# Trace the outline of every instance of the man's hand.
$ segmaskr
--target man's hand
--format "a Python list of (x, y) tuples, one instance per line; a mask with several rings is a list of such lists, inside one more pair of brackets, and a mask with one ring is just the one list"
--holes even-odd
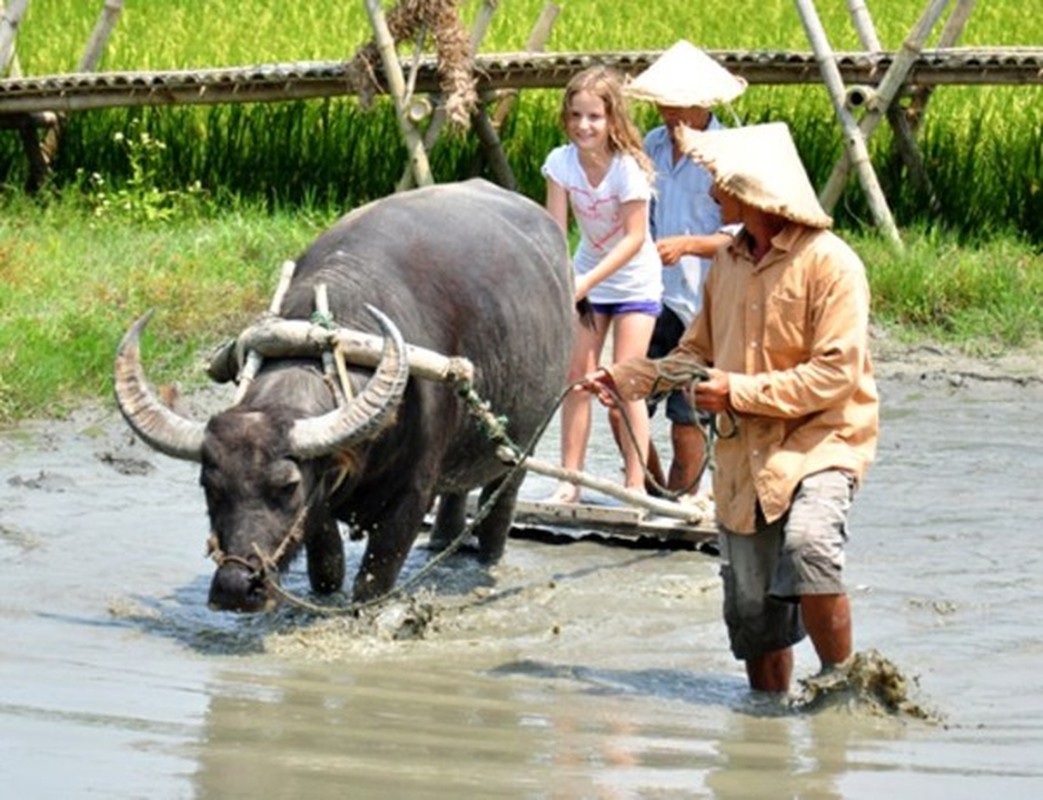
[(687, 237), (679, 235), (677, 236), (664, 237), (656, 242), (657, 251), (664, 266), (673, 266), (677, 264), (681, 257), (688, 254), (688, 248)]
[(731, 409), (730, 398), (730, 382), (728, 373), (710, 367), (707, 380), (693, 382), (694, 397), (697, 408), (717, 414), (725, 413)]
[(574, 386), (573, 391), (586, 391), (596, 394), (599, 401), (607, 407), (616, 407), (616, 386), (613, 378), (603, 367), (584, 376), (583, 380)]

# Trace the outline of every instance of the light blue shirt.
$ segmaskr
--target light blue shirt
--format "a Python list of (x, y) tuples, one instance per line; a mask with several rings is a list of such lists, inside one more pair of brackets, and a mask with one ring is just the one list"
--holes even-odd
[[(655, 192), (650, 209), (650, 232), (654, 240), (676, 235), (708, 235), (721, 231), (722, 227), (719, 205), (709, 195), (714, 181), (708, 171), (685, 156), (674, 163), (670, 134), (664, 125), (650, 131), (645, 137), (644, 146), (656, 169)], [(702, 309), (702, 289), (711, 260), (686, 255), (676, 265), (663, 265), (663, 302), (688, 326)], [(724, 127), (712, 116), (707, 131)]]

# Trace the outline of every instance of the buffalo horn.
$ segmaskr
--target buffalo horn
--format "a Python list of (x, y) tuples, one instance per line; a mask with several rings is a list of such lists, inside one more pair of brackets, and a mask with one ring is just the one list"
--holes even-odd
[(384, 332), (384, 344), (381, 360), (362, 392), (349, 403), (322, 416), (297, 420), (290, 431), (291, 448), (295, 455), (302, 458), (312, 458), (326, 455), (372, 437), (395, 411), (404, 392), (409, 376), (409, 368), (404, 341), (400, 332), (387, 316), (367, 303), (366, 308), (377, 320)]
[(122, 339), (117, 350), (114, 371), (114, 384), (116, 399), (121, 412), (134, 431), (151, 447), (165, 454), (185, 460), (200, 461), (205, 427), (203, 423), (180, 416), (160, 402), (148, 385), (140, 359), (139, 339), (153, 314), (149, 311), (134, 322)]

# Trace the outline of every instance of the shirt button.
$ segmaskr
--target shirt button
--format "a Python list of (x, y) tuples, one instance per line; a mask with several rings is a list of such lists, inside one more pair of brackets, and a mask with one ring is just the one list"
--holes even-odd
[(751, 308), (754, 312), (759, 310), (759, 304), (755, 303), (751, 304)]
[(752, 451), (752, 455), (755, 457), (759, 457), (760, 453), (760, 449), (756, 449)]
[(757, 349), (759, 345), (758, 344), (756, 341), (751, 343), (751, 348), (753, 349)]

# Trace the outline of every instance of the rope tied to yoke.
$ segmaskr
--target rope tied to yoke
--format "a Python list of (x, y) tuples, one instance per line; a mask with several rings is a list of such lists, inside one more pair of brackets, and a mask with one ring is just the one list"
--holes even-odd
[[(522, 469), (567, 395), (587, 382), (585, 378), (569, 384), (561, 391), (549, 412), (523, 448), (515, 443), (508, 432), (509, 418), (493, 413), (491, 403), (477, 392), (470, 377), (474, 373), (462, 362), (457, 364), (451, 362), (440, 378), (451, 384), (480, 430), (496, 447), (496, 456), (511, 467), (497, 486), (482, 502), (471, 519), (446, 547), (414, 574), (384, 594), (366, 601), (335, 607), (317, 605), (294, 595), (282, 587), (278, 579), (280, 561), (290, 548), (302, 544), (305, 536), (305, 521), (321, 494), (328, 496), (346, 476), (342, 467), (331, 486), (326, 487), (325, 475), (317, 481), (287, 533), (273, 553), (268, 555), (255, 545), (256, 565), (248, 559), (221, 553), (215, 535), (211, 537), (209, 552), (217, 564), (237, 563), (248, 569), (252, 579), (266, 584), (270, 590), (294, 605), (319, 614), (356, 614), (362, 610), (384, 603), (404, 593), (457, 551), (487, 516), (507, 487), (511, 486), (516, 472)], [(663, 395), (681, 385), (708, 379), (706, 367), (695, 364), (680, 371), (666, 372), (657, 362), (657, 374), (649, 396)], [(698, 484), (707, 468), (712, 469), (713, 439), (733, 437), (736, 433), (734, 414), (729, 410), (733, 430), (721, 438), (715, 416), (706, 432), (699, 426), (707, 442), (707, 453), (694, 484), (676, 493), (659, 486), (644, 464), (646, 478), (666, 497), (673, 499), (688, 492)], [(334, 346), (340, 383), (337, 402), (345, 402), (351, 397), (351, 387), (342, 363), (343, 355), (338, 346)], [(311, 323), (326, 330), (336, 329), (334, 318), (316, 296), (318, 308), (310, 317)], [(609, 387), (620, 413), (627, 432), (636, 448), (636, 437), (618, 392)]]

